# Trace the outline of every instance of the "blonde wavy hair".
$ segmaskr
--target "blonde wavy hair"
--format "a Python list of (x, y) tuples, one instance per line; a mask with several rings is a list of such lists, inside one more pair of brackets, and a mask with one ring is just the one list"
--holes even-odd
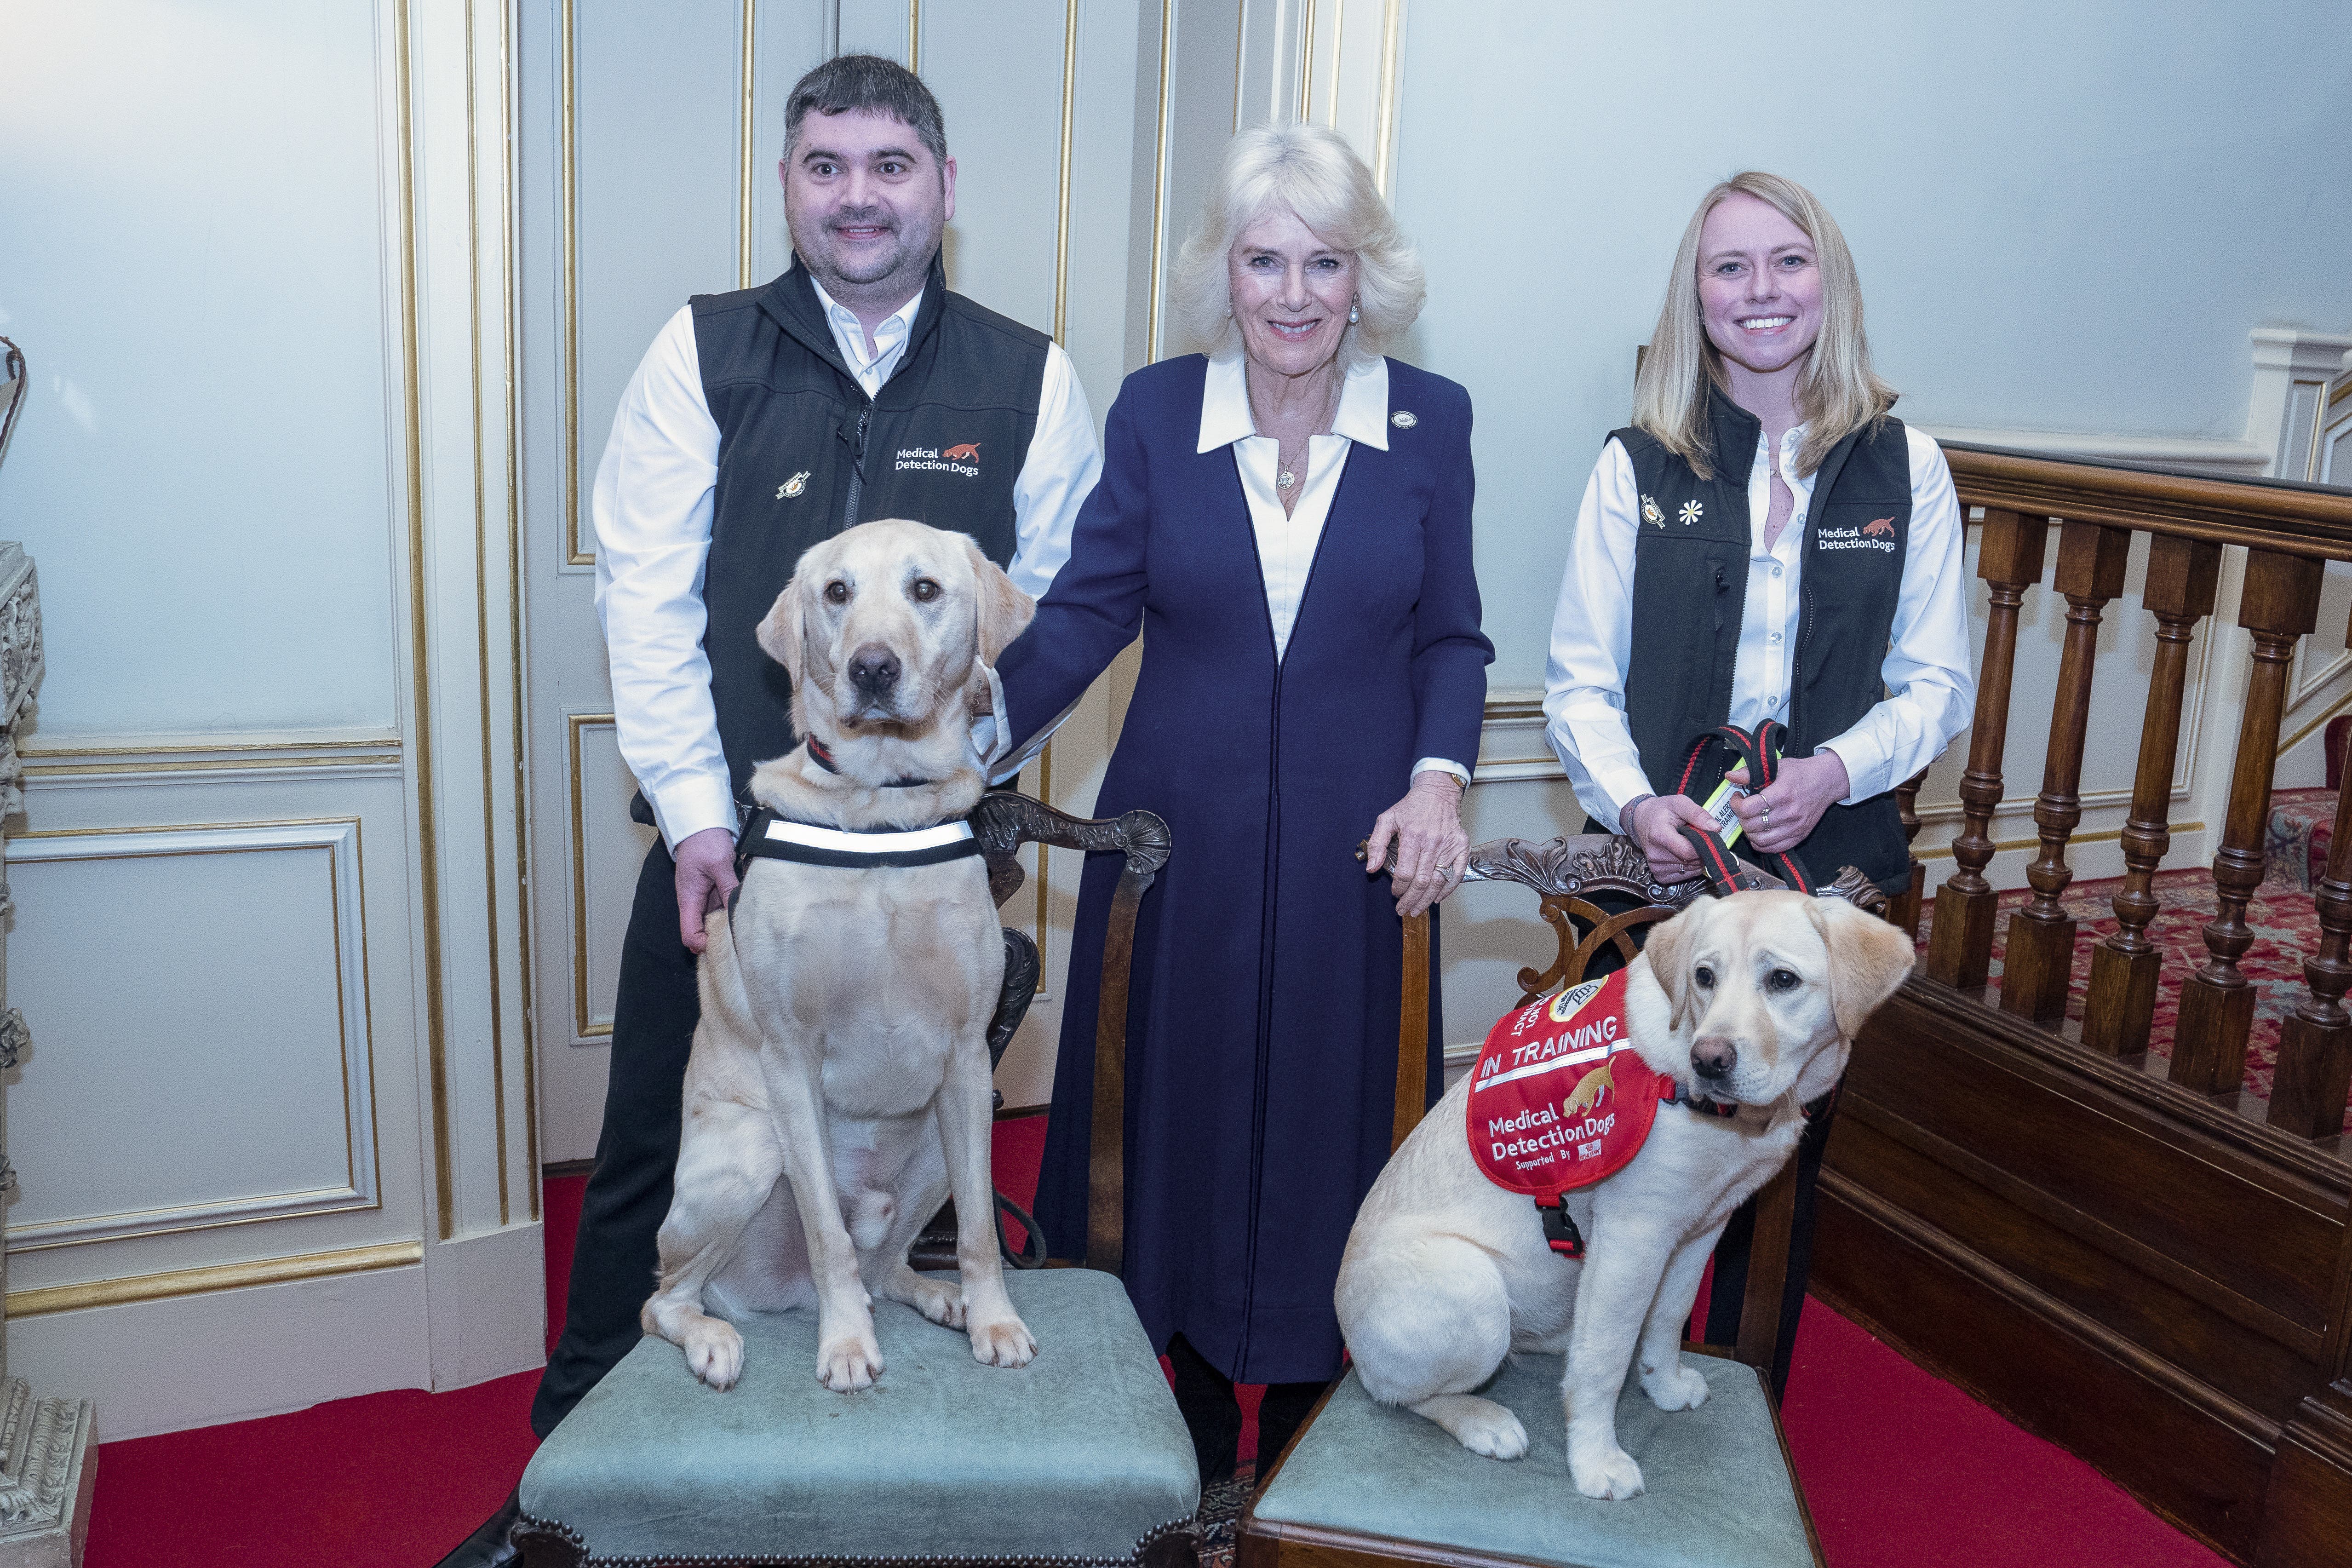
[(1397, 224), (1370, 169), (1340, 133), (1326, 125), (1296, 124), (1255, 126), (1234, 135), (1208, 187), (1201, 222), (1181, 248), (1171, 286), (1171, 311), (1188, 338), (1213, 358), (1236, 347), (1240, 332), (1231, 315), (1226, 257), (1237, 236), (1261, 215), (1286, 207), (1328, 246), (1353, 255), (1357, 264), (1359, 321), (1344, 331), (1339, 353), (1344, 365), (1374, 359), (1417, 319), (1426, 295), (1425, 277), (1416, 252)]
[(1769, 172), (1743, 171), (1712, 187), (1698, 203), (1677, 248), (1656, 328), (1636, 376), (1632, 423), (1679, 456), (1702, 478), (1712, 478), (1712, 443), (1707, 414), (1708, 388), (1729, 395), (1722, 357), (1706, 333), (1698, 289), (1701, 231), (1712, 208), (1733, 194), (1745, 194), (1770, 205), (1803, 232), (1814, 249), (1822, 286), (1822, 325), (1797, 385), (1797, 405), (1809, 428), (1795, 462), (1799, 474), (1811, 474), (1831, 449), (1852, 432), (1882, 420), (1899, 395), (1873, 372), (1864, 322), (1864, 306), (1853, 258), (1836, 223), (1808, 189)]

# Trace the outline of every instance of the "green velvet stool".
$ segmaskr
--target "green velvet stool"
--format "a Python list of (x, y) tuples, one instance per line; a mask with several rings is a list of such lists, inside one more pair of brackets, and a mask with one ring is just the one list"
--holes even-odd
[(525, 1524), (516, 1536), (530, 1567), (630, 1563), (807, 1563), (863, 1560), (1188, 1564), (1200, 1484), (1191, 1442), (1158, 1361), (1118, 1279), (1090, 1269), (1008, 1272), (1007, 1288), (1040, 1347), (1029, 1367), (1000, 1370), (973, 1361), (965, 1334), (933, 1324), (899, 1303), (876, 1302), (875, 1320), (887, 1369), (873, 1389), (845, 1396), (815, 1382), (816, 1314), (802, 1310), (740, 1320), (747, 1349), (741, 1383), (722, 1394), (696, 1381), (677, 1345), (646, 1338), (564, 1420), (533, 1458), (518, 1489)]
[[(930, 1323), (902, 1304), (873, 1303), (886, 1371), (872, 1389), (845, 1396), (815, 1382), (816, 1315), (812, 1308), (734, 1320), (746, 1350), (742, 1379), (724, 1394), (698, 1382), (677, 1345), (648, 1337), (601, 1382), (541, 1445), (518, 1487), (523, 1521), (513, 1535), (528, 1568), (861, 1564), (863, 1568), (1192, 1568), (1200, 1478), (1190, 1438), (1156, 1355), (1121, 1284), (1125, 1025), (1136, 915), (1170, 848), (1166, 824), (1147, 811), (1100, 823), (1076, 819), (1016, 793), (989, 794), (971, 817), (1000, 907), (1023, 881), (1017, 851), (1027, 841), (1126, 856), (1105, 933), (1085, 1268), (1008, 1271), (1004, 1284), (1040, 1349), (1027, 1368), (994, 1369), (973, 1361), (966, 1334)], [(1007, 1035), (1022, 1009), (1001, 1006), (998, 1022)]]
[(1405, 1409), (1375, 1404), (1349, 1371), (1287, 1453), (1252, 1507), (1241, 1552), (1242, 1568), (1256, 1568), (1310, 1553), (1325, 1563), (1444, 1558), (1455, 1563), (1503, 1560), (1587, 1568), (1811, 1568), (1816, 1563), (1807, 1515), (1797, 1495), (1764, 1384), (1757, 1371), (1737, 1361), (1694, 1354), (1685, 1360), (1707, 1378), (1711, 1396), (1697, 1410), (1662, 1414), (1630, 1379), (1618, 1410), (1618, 1438), (1642, 1468), (1647, 1490), (1625, 1501), (1597, 1501), (1580, 1495), (1568, 1473), (1559, 1356), (1530, 1355), (1509, 1361), (1482, 1394), (1511, 1408), (1528, 1433), (1529, 1452), (1507, 1463), (1472, 1454), (1435, 1424)]

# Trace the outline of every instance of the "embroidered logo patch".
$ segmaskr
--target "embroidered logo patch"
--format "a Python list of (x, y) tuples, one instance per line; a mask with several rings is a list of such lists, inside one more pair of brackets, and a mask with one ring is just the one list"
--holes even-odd
[(804, 492), (809, 477), (809, 471), (801, 471), (794, 474), (778, 489), (775, 498), (781, 500), (796, 498)]
[(1491, 1031), (1474, 1072), (1465, 1131), (1476, 1164), (1487, 1179), (1509, 1191), (1543, 1199), (1597, 1182), (1623, 1167), (1640, 1151), (1672, 1081), (1650, 1068), (1633, 1048), (1625, 1019), (1626, 973), (1621, 971), (1601, 980), (1585, 983), (1506, 1016)]
[(980, 473), (978, 443), (962, 443), (940, 448), (921, 447), (901, 447), (896, 454), (894, 467), (897, 471), (928, 471), (949, 472), (976, 479)]
[(1643, 521), (1653, 526), (1663, 528), (1664, 524), (1663, 513), (1654, 500), (1647, 495), (1643, 495), (1641, 501), (1641, 511)]
[(1689, 526), (1696, 522), (1703, 515), (1704, 509), (1701, 503), (1694, 500), (1685, 501), (1680, 510), (1679, 520), (1685, 526)]
[(1410, 410), (1398, 410), (1391, 415), (1391, 422), (1393, 426), (1402, 429), (1410, 429), (1418, 425), (1418, 416)]
[[(1875, 521), (1860, 528), (1849, 527), (1842, 529), (1823, 528), (1815, 532), (1814, 548), (1823, 551), (1847, 551), (1861, 550), (1892, 553), (1898, 548), (1891, 519)], [(1871, 537), (1874, 531), (1885, 537)]]

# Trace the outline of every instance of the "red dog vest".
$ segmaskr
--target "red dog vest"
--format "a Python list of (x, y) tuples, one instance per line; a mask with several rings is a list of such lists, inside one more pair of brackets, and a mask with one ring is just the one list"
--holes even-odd
[(1486, 1041), (1467, 1100), (1467, 1136), (1475, 1160), (1485, 1177), (1507, 1190), (1532, 1197), (1544, 1212), (1547, 1236), (1554, 1250), (1580, 1258), (1584, 1243), (1559, 1202), (1563, 1193), (1596, 1183), (1621, 1169), (1640, 1151), (1654, 1123), (1659, 1103), (1676, 1095), (1675, 1079), (1652, 1070), (1633, 1047), (1624, 1016), (1628, 973), (1622, 971), (1530, 1005), (1497, 1022)]

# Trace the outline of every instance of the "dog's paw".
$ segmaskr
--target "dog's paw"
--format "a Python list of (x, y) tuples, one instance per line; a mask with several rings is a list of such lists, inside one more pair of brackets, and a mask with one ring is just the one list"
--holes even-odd
[(681, 1344), (688, 1367), (698, 1380), (722, 1393), (730, 1389), (740, 1380), (745, 1346), (740, 1333), (730, 1323), (706, 1316), (687, 1330)]
[(1643, 1389), (1658, 1409), (1668, 1412), (1694, 1409), (1706, 1402), (1710, 1391), (1705, 1378), (1697, 1370), (1687, 1365), (1679, 1365), (1671, 1371), (1644, 1372), (1640, 1379)]
[(817, 1379), (824, 1386), (836, 1393), (854, 1393), (870, 1387), (885, 1368), (880, 1348), (869, 1327), (822, 1342), (819, 1348)]
[(927, 1321), (959, 1331), (966, 1326), (967, 1311), (964, 1297), (959, 1287), (946, 1280), (908, 1270), (905, 1278), (886, 1289), (887, 1294), (916, 1309)]
[(1025, 1367), (1034, 1357), (1038, 1349), (1034, 1338), (1016, 1315), (992, 1322), (972, 1324), (970, 1330), (972, 1351), (975, 1360), (984, 1364), (1006, 1368)]
[(1525, 1428), (1516, 1415), (1505, 1406), (1491, 1405), (1489, 1411), (1474, 1413), (1457, 1419), (1451, 1430), (1462, 1446), (1473, 1453), (1500, 1460), (1515, 1460), (1524, 1457), (1529, 1446)]
[(1639, 1496), (1645, 1489), (1639, 1465), (1621, 1448), (1612, 1447), (1595, 1461), (1580, 1463), (1571, 1452), (1570, 1465), (1573, 1480), (1580, 1494), (1601, 1500), (1622, 1500)]

